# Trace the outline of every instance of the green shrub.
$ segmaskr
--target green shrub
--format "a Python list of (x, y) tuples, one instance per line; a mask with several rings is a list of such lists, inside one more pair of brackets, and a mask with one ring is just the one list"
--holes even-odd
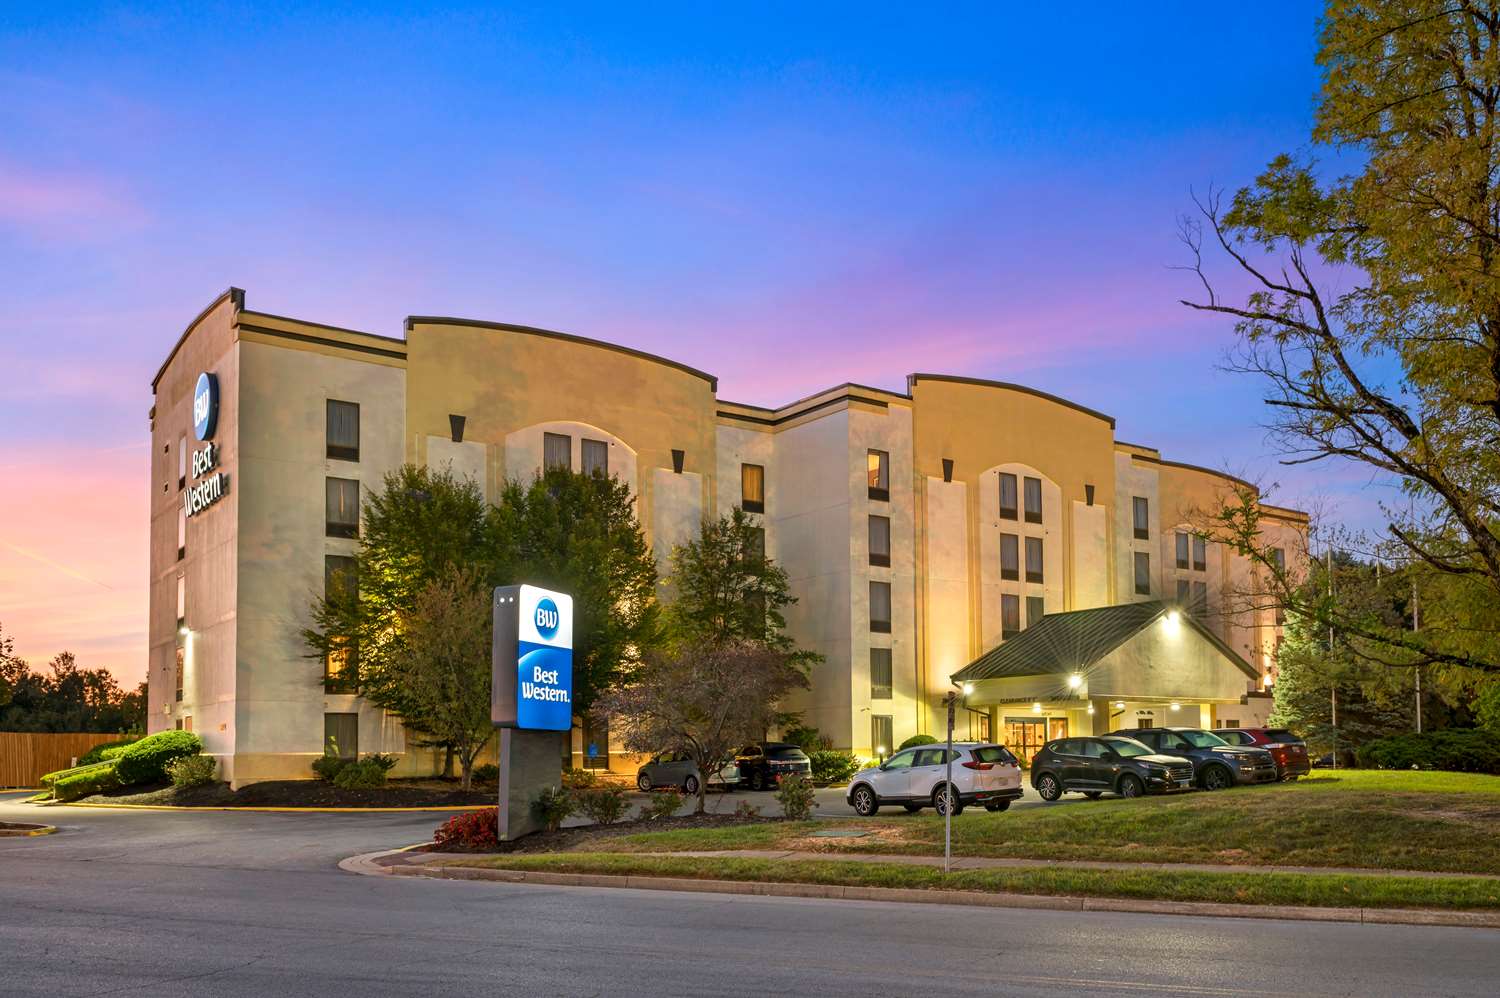
[(1361, 766), (1384, 769), (1419, 769), (1494, 774), (1500, 775), (1500, 734), (1481, 729), (1443, 729), (1419, 734), (1412, 733), (1376, 739), (1358, 748), (1357, 759)]
[(398, 764), (399, 758), (395, 755), (387, 753), (371, 753), (363, 757), (363, 761), (371, 763), (381, 768), (382, 772), (389, 773)]
[(782, 806), (784, 816), (790, 820), (806, 820), (811, 817), (815, 801), (815, 792), (812, 782), (795, 773), (783, 778), (775, 794), (778, 801)]
[(927, 734), (917, 734), (908, 738), (897, 747), (894, 751), (899, 751), (916, 746), (932, 744), (937, 743), (938, 739), (931, 735)]
[(331, 782), (335, 781), (341, 770), (353, 761), (334, 754), (326, 754), (312, 762), (311, 767), (316, 776), (325, 781)]
[(569, 769), (562, 772), (562, 784), (565, 789), (578, 790), (592, 788), (598, 785), (599, 779), (593, 771), (581, 769)]
[(78, 759), (78, 766), (85, 766), (117, 757), (124, 749), (136, 743), (139, 739), (133, 737), (128, 739), (98, 744)]
[(560, 827), (561, 823), (576, 810), (576, 802), (572, 793), (565, 788), (544, 788), (532, 805), (533, 810), (548, 832), (556, 832)]
[(378, 789), (386, 785), (386, 769), (380, 762), (367, 757), (359, 760), (349, 762), (339, 770), (332, 782), (337, 786), (345, 790)]
[(612, 824), (620, 820), (628, 809), (627, 790), (622, 786), (602, 785), (574, 792), (579, 811), (601, 826)]
[(471, 775), (474, 782), (485, 783), (494, 783), (498, 781), (499, 773), (498, 765), (491, 763), (485, 763), (474, 768)]
[(178, 757), (166, 765), (166, 772), (176, 787), (187, 788), (210, 784), (216, 782), (217, 772), (217, 761), (213, 756), (199, 755)]
[(669, 788), (653, 792), (649, 796), (649, 802), (642, 808), (639, 817), (645, 820), (659, 820), (673, 817), (681, 807), (684, 797), (679, 791), (673, 788)]
[(113, 761), (106, 761), (87, 767), (79, 767), (53, 781), (52, 788), (53, 796), (58, 800), (71, 801), (120, 786), (121, 782), (116, 771), (117, 763)]
[(823, 784), (840, 784), (848, 781), (859, 769), (859, 762), (851, 753), (828, 749), (812, 751), (809, 755), (811, 770), (811, 777), (814, 783)]
[(94, 762), (47, 773), (40, 777), (40, 783), (45, 787), (50, 787), (59, 779), (91, 769), (99, 763)]
[(831, 748), (832, 740), (818, 731), (817, 727), (799, 725), (785, 731), (782, 737), (782, 741), (796, 745), (810, 755), (814, 751)]
[(739, 820), (752, 820), (760, 817), (761, 809), (759, 806), (751, 804), (749, 801), (741, 799), (737, 804), (734, 813), (734, 817)]
[(200, 753), (203, 746), (198, 736), (190, 731), (170, 730), (151, 735), (123, 749), (115, 758), (116, 772), (122, 785), (129, 785), (161, 782), (166, 779), (166, 765), (175, 759)]

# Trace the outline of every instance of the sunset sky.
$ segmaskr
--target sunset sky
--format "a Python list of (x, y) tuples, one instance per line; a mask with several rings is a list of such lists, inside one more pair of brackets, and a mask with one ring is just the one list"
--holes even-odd
[(0, 624), (35, 666), (65, 648), (135, 684), (145, 668), (149, 380), (188, 321), (227, 285), (246, 288), (249, 307), (397, 337), (407, 314), (471, 316), (557, 329), (639, 347), (719, 375), (721, 398), (770, 406), (849, 380), (901, 390), (912, 370), (956, 373), (1035, 385), (1116, 416), (1120, 439), (1157, 446), (1169, 457), (1280, 483), (1274, 502), (1326, 503), (1358, 526), (1382, 495), (1351, 469), (1283, 470), (1265, 446), (1257, 383), (1215, 370), (1231, 328), (1175, 303), (1196, 290), (1174, 230), (1194, 188), (1247, 183), (1274, 154), (1306, 147), (1315, 87), (1316, 4), (1281, 4), (1273, 32), (1259, 6), (1086, 5), (1056, 19), (1003, 4), (956, 8), (941, 20), (912, 7), (800, 5), (736, 16), (698, 6), (489, 13), (421, 5), (366, 14), (201, 4), (164, 14), (133, 5), (7, 4), (0, 28)]

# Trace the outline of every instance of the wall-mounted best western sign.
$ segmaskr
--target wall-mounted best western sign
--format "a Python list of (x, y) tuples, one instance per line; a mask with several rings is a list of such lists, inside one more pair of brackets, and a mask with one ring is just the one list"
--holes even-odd
[(217, 381), (215, 375), (205, 372), (200, 374), (195, 386), (192, 403), (195, 437), (207, 445), (191, 454), (191, 485), (184, 489), (183, 500), (185, 516), (192, 517), (223, 497), (228, 487), (228, 474), (219, 470), (219, 447), (210, 441), (216, 429), (219, 402)]
[(572, 644), (573, 608), (571, 596), (524, 584), (497, 588), (494, 593), (493, 612), (494, 630), (492, 660), (492, 721), (496, 726), (533, 730), (566, 731), (572, 727)]

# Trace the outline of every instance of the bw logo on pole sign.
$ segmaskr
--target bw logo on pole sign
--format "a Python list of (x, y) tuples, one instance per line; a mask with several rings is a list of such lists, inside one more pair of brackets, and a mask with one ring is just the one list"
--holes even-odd
[(525, 584), (497, 588), (493, 599), (494, 626), (492, 720), (496, 726), (531, 730), (566, 731), (572, 727), (572, 597)]

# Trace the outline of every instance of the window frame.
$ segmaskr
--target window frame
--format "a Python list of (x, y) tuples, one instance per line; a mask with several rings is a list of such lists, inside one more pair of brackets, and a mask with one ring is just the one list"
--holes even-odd
[(1194, 571), (1206, 571), (1206, 559), (1207, 541), (1205, 537), (1194, 534), (1192, 538), (1192, 567)]
[[(867, 531), (868, 541), (868, 561), (871, 566), (882, 567), (890, 567), (892, 562), (891, 539), (891, 517), (877, 514), (869, 514)], [(877, 528), (877, 523), (883, 523), (883, 551), (877, 551), (877, 540), (880, 532)]]
[[(1020, 535), (1008, 533), (1000, 533), (1000, 576), (1003, 581), (1020, 581)], [(1010, 563), (1007, 568), (1007, 553)]]
[[(1030, 523), (1043, 524), (1043, 499), (1042, 482), (1039, 477), (1023, 476), (1022, 483), (1023, 492), (1022, 499), (1024, 521)], [(1033, 511), (1031, 500), (1034, 492), (1036, 501), (1035, 508)]]
[[(998, 495), (999, 503), (999, 519), (1015, 521), (1019, 520), (1019, 505), (1020, 501), (1018, 477), (1012, 473), (1000, 472), (999, 477)], [(1008, 482), (1010, 489), (1010, 505), (1006, 505), (1006, 488)]]
[[(888, 762), (898, 754), (893, 744), (894, 740), (894, 716), (887, 714), (877, 714), (871, 713), (871, 751), (882, 757), (884, 762)], [(905, 750), (912, 753), (913, 759), (915, 755), (913, 750)]]
[[(361, 430), (360, 403), (330, 398), (325, 400), (325, 459), (360, 462), (360, 440)], [(334, 443), (335, 411), (352, 410), (353, 428), (353, 445)]]
[[(1045, 597), (1032, 595), (1026, 596), (1024, 628), (1029, 628), (1040, 622), (1046, 614), (1045, 607)], [(1039, 610), (1033, 617), (1033, 609)]]
[[(556, 469), (572, 471), (572, 434), (562, 434), (544, 430), (542, 444), (542, 468), (544, 473)], [(565, 445), (566, 461), (561, 462), (549, 459), (549, 443), (554, 450), (560, 440)]]
[[(893, 650), (889, 647), (872, 646), (869, 650), (870, 666), (870, 699), (875, 700), (893, 700)], [(877, 682), (878, 671), (883, 674), (884, 683)], [(878, 666), (877, 661), (883, 659)]]
[[(741, 507), (745, 512), (764, 513), (766, 492), (765, 479), (765, 469), (763, 465), (741, 462)], [(750, 498), (748, 487), (751, 478), (755, 478), (758, 483), (758, 495), (755, 499)]]
[(1001, 637), (1002, 641), (1011, 639), (1019, 635), (1022, 630), (1020, 618), (1020, 598), (1018, 594), (1006, 593), (1001, 595), (1000, 614), (1001, 618)]
[[(328, 475), (325, 479), (325, 536), (330, 537), (354, 539), (359, 538), (360, 502), (360, 480)], [(353, 521), (332, 519), (333, 507), (333, 490), (337, 487), (340, 492), (338, 506), (342, 508), (346, 485), (353, 485)]]
[(1133, 538), (1139, 540), (1150, 540), (1150, 525), (1149, 498), (1144, 496), (1132, 496), (1132, 516)]
[[(1044, 584), (1045, 566), (1044, 538), (1028, 535), (1025, 539), (1025, 582), (1032, 584)], [(1035, 552), (1036, 568), (1033, 572), (1033, 552)]]
[[(1150, 556), (1148, 552), (1136, 551), (1133, 558), (1133, 586), (1135, 595), (1151, 595), (1150, 562)], [(1144, 584), (1142, 580), (1144, 576)]]
[[(891, 633), (893, 621), (893, 595), (891, 591), (891, 582), (870, 579), (868, 605), (869, 631), (876, 633)], [(884, 620), (876, 617), (877, 592), (884, 592), (885, 614)]]
[[(580, 472), (585, 475), (591, 475), (596, 471), (600, 472), (603, 477), (609, 477), (609, 442), (599, 439), (583, 437), (580, 441)], [(596, 450), (596, 454), (602, 454), (603, 462), (591, 467), (590, 456), (590, 449)]]
[[(888, 451), (871, 448), (867, 450), (867, 496), (869, 500), (886, 502), (890, 501), (889, 470), (890, 455)], [(870, 465), (871, 458), (875, 461), (876, 467), (872, 469)]]

